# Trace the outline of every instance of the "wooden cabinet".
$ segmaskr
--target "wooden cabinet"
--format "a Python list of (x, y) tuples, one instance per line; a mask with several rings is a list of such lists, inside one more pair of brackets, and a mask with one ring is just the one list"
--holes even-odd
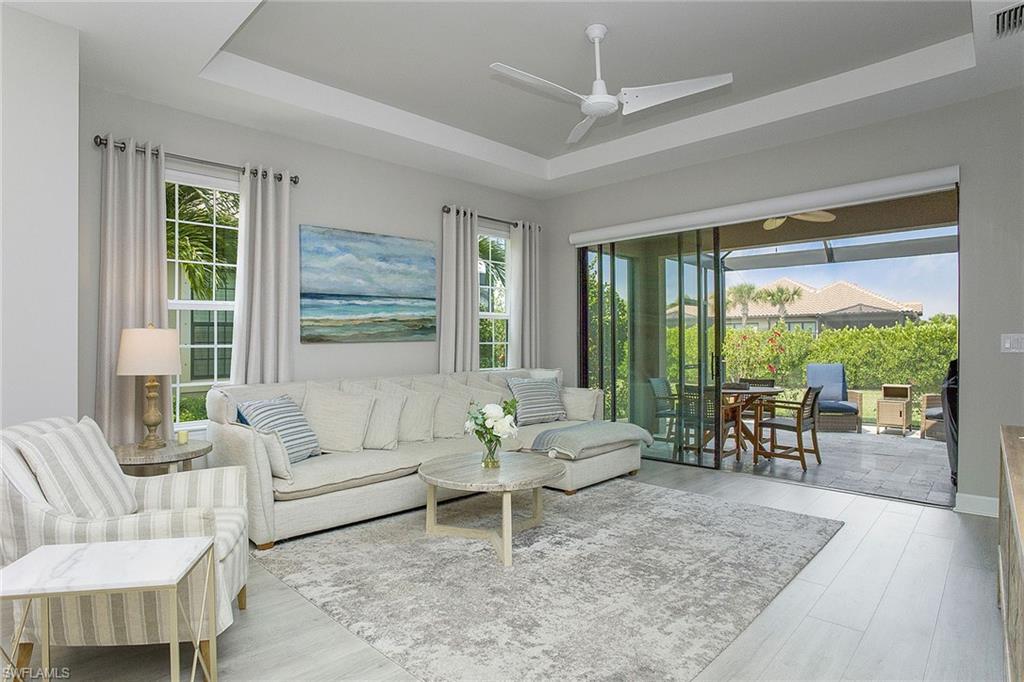
[(1003, 426), (1001, 430), (1001, 448), (999, 502), (999, 570), (998, 577), (999, 603), (1004, 628), (1007, 680), (1024, 680), (1024, 541), (1024, 455), (1024, 426)]
[(900, 384), (883, 384), (882, 389), (882, 397), (877, 401), (876, 434), (883, 428), (898, 428), (904, 436), (910, 428), (912, 411), (911, 402), (911, 386)]

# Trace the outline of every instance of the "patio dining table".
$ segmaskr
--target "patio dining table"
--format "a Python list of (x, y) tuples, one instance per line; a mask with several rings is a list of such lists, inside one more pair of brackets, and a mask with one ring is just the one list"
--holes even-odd
[(784, 388), (774, 387), (750, 386), (746, 388), (722, 388), (722, 397), (733, 397), (740, 405), (738, 413), (739, 415), (753, 408), (755, 413), (754, 428), (748, 427), (742, 419), (738, 417), (737, 448), (745, 449), (744, 437), (750, 441), (758, 455), (764, 455), (768, 451), (762, 450), (762, 442), (760, 438), (760, 417), (761, 411), (759, 403), (762, 398), (769, 397), (774, 397), (784, 392)]

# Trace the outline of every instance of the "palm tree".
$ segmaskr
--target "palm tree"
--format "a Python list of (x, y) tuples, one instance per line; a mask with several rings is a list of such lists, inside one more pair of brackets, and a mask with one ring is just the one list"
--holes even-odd
[[(167, 215), (169, 219), (176, 215), (181, 222), (178, 226), (178, 249), (177, 258), (181, 261), (194, 261), (179, 263), (181, 274), (188, 283), (192, 298), (199, 300), (212, 300), (214, 296), (214, 285), (210, 266), (194, 262), (210, 263), (214, 261), (213, 247), (214, 229), (203, 225), (195, 225), (190, 223), (213, 224), (215, 208), (218, 225), (237, 226), (239, 194), (219, 192), (215, 203), (213, 190), (169, 183), (166, 187)], [(174, 259), (174, 223), (168, 223), (167, 258)], [(217, 267), (216, 286), (228, 287), (228, 270)], [(233, 259), (225, 259), (226, 254), (218, 253), (217, 263), (228, 262), (233, 263)], [(176, 186), (178, 191), (176, 204), (175, 190)]]
[(727, 306), (730, 308), (739, 306), (742, 326), (746, 328), (749, 312), (749, 304), (757, 300), (758, 289), (753, 283), (741, 283), (727, 289), (726, 296)]
[(777, 307), (780, 322), (785, 320), (787, 313), (787, 305), (793, 303), (799, 299), (802, 295), (803, 290), (798, 286), (790, 287), (783, 285), (779, 285), (775, 287), (760, 289), (756, 295), (758, 300), (768, 303)]

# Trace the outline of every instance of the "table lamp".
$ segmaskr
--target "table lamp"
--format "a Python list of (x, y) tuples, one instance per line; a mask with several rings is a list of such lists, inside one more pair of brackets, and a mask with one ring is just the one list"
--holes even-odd
[(138, 447), (142, 449), (155, 449), (165, 446), (165, 440), (157, 433), (162, 421), (162, 415), (159, 407), (159, 376), (180, 374), (179, 338), (177, 329), (159, 329), (150, 324), (145, 328), (128, 328), (122, 330), (118, 359), (117, 372), (118, 376), (145, 376), (145, 407), (142, 420), (148, 432)]

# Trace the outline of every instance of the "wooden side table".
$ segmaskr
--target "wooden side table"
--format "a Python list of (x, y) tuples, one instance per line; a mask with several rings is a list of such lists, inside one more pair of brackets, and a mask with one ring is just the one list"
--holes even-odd
[(169, 472), (191, 470), (191, 464), (192, 460), (211, 452), (213, 446), (210, 441), (199, 439), (191, 439), (187, 444), (169, 443), (162, 448), (152, 449), (140, 449), (136, 443), (114, 446), (114, 451), (119, 464), (123, 467), (166, 466)]
[[(193, 570), (203, 567), (206, 572), (206, 587), (199, 613), (199, 623), (186, 622), (194, 649), (190, 681), (195, 679), (197, 670), (201, 670), (209, 682), (217, 681), (216, 620), (216, 561), (212, 537), (177, 538), (52, 545), (41, 546), (0, 570), (0, 600), (25, 600), (25, 617), (36, 601), (39, 607), (37, 617), (41, 650), (42, 678), (49, 681), (53, 676), (50, 654), (50, 600), (54, 598), (140, 591), (155, 591), (165, 599), (171, 681), (180, 682), (178, 612), (188, 613), (179, 602), (178, 586)], [(26, 619), (23, 615), (11, 641), (15, 651), (20, 646)], [(207, 620), (208, 658), (201, 654), (202, 621)], [(12, 656), (0, 648), (5, 664), (17, 668)]]

